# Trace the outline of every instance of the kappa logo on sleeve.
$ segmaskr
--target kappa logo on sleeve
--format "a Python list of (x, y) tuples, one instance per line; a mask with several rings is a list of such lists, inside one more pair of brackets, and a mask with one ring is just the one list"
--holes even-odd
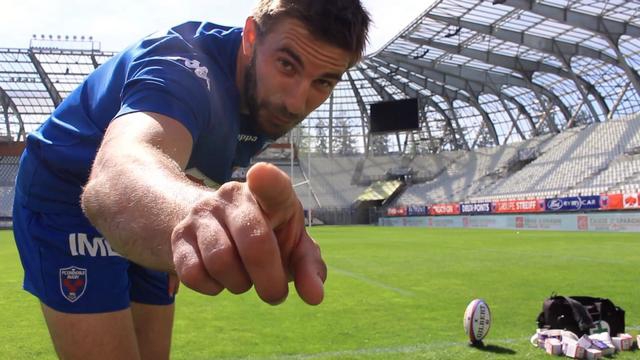
[(185, 66), (189, 68), (194, 70), (195, 75), (200, 78), (205, 80), (207, 85), (207, 89), (210, 91), (211, 90), (210, 85), (210, 80), (208, 76), (208, 68), (201, 66), (200, 62), (196, 60), (184, 59), (184, 62)]
[(207, 89), (211, 92), (210, 80), (208, 75), (209, 71), (207, 67), (201, 65), (201, 63), (197, 60), (190, 59), (182, 57), (176, 56), (178, 57), (166, 57), (169, 59), (178, 62), (183, 62), (186, 67), (193, 70), (195, 75), (200, 78), (206, 81)]
[(59, 273), (60, 289), (63, 296), (70, 302), (75, 302), (84, 294), (87, 284), (87, 270), (75, 266), (71, 266), (66, 268), (60, 268)]
[(239, 134), (237, 138), (238, 138), (238, 141), (243, 142), (256, 142), (258, 139), (258, 137), (254, 135)]

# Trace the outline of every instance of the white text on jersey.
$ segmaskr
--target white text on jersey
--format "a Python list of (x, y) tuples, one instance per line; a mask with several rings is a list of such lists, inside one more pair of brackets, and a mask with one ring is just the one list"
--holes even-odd
[(122, 256), (114, 251), (107, 240), (101, 237), (95, 237), (91, 239), (85, 233), (79, 233), (75, 234), (69, 234), (69, 247), (72, 256), (88, 256), (93, 257), (118, 256)]

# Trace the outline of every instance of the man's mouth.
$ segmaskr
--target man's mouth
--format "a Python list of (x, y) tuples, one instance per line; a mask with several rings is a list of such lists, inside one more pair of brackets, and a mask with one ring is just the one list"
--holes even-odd
[(279, 126), (280, 127), (289, 127), (293, 122), (292, 120), (284, 117), (273, 112), (271, 112), (271, 116), (272, 122)]

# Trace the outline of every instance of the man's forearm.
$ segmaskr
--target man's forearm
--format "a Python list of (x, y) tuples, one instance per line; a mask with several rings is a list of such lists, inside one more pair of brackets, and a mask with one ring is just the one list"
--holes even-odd
[(121, 255), (141, 265), (164, 271), (173, 271), (173, 265), (170, 239), (174, 226), (188, 214), (189, 205), (211, 190), (196, 185), (185, 177), (177, 163), (157, 149), (145, 144), (137, 144), (125, 149), (109, 149), (96, 158), (90, 179), (84, 190), (82, 197), (82, 206), (86, 215), (92, 223)]

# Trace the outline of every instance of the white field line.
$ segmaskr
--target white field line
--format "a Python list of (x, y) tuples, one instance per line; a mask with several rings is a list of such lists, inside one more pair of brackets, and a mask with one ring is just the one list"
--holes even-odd
[[(440, 341), (442, 342), (423, 343), (392, 347), (365, 348), (339, 351), (330, 351), (312, 354), (286, 354), (266, 356), (252, 356), (236, 358), (225, 358), (219, 360), (310, 360), (330, 357), (334, 358), (353, 357), (353, 356), (382, 355), (386, 354), (391, 355), (404, 354), (408, 355), (417, 353), (421, 353), (462, 346), (468, 346), (468, 342)], [(529, 343), (529, 337), (524, 338), (499, 339), (495, 340), (491, 339), (486, 342), (488, 346), (500, 344)], [(636, 330), (640, 329), (640, 325), (627, 326), (625, 330)]]
[(342, 269), (337, 268), (334, 266), (329, 267), (329, 273), (333, 272), (356, 279), (366, 283), (370, 285), (376, 286), (384, 289), (392, 291), (404, 296), (412, 296), (416, 295), (413, 292), (395, 287), (389, 285), (353, 272)]
[[(253, 356), (238, 358), (226, 358), (222, 360), (309, 360), (325, 358), (329, 357), (334, 358), (338, 358), (358, 356), (377, 355), (390, 355), (405, 354), (407, 355), (432, 351), (461, 346), (468, 346), (468, 342), (458, 342), (448, 341), (446, 342), (420, 343), (418, 344), (391, 347), (375, 348), (366, 348), (338, 351), (331, 351), (312, 354), (287, 354), (266, 356), (266, 357)], [(508, 339), (494, 340), (487, 342), (487, 345), (498, 344), (510, 344), (520, 342), (528, 342), (528, 338), (520, 339)]]
[(619, 265), (624, 265), (628, 263), (626, 261), (608, 258), (603, 258), (579, 256), (572, 256), (556, 253), (558, 252), (550, 252), (538, 251), (537, 253), (533, 253), (525, 251), (498, 249), (459, 249), (476, 253), (481, 252), (514, 255), (519, 255), (528, 257), (551, 258), (565, 260), (577, 260), (597, 263)]

